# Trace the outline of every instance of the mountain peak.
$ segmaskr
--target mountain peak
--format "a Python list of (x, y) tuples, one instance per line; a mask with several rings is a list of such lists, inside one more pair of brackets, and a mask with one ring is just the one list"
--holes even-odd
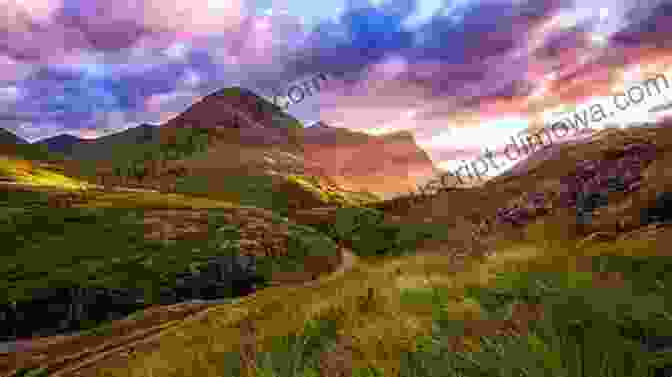
[(232, 98), (239, 97), (259, 97), (255, 93), (248, 89), (242, 87), (236, 86), (232, 86), (234, 87), (229, 87), (218, 90), (205, 97), (234, 97)]
[(28, 142), (7, 129), (1, 128), (0, 129), (0, 144), (27, 144)]
[(404, 130), (399, 130), (401, 131), (396, 131), (388, 134), (380, 135), (382, 136), (386, 139), (390, 140), (391, 139), (409, 139), (414, 140), (414, 136), (413, 135), (410, 131)]
[(62, 153), (69, 154), (72, 150), (75, 145), (80, 143), (84, 140), (72, 135), (68, 134), (59, 134), (59, 135), (52, 137), (39, 140), (36, 144), (46, 145), (49, 151)]
[(314, 122), (306, 127), (309, 128), (323, 128), (327, 129), (328, 128), (333, 128), (325, 123), (326, 122), (321, 121), (318, 121)]
[(70, 134), (64, 133), (65, 134), (60, 134), (52, 137), (43, 139), (38, 142), (40, 142), (52, 140), (78, 140), (76, 141), (83, 140), (78, 137)]

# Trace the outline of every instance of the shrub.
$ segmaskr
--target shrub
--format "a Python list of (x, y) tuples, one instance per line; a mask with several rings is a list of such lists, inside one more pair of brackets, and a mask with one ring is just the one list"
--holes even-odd
[(358, 255), (363, 256), (386, 255), (400, 255), (414, 250), (420, 241), (430, 238), (438, 239), (445, 236), (445, 227), (434, 224), (394, 224), (386, 223), (383, 219), (384, 215), (381, 211), (369, 208), (359, 207), (345, 207), (337, 209), (335, 223), (319, 225), (318, 228), (325, 232), (333, 238), (344, 243)]

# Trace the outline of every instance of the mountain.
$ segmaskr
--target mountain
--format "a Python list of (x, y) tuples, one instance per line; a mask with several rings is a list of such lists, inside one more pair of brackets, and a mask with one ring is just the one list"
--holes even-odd
[(5, 128), (0, 128), (0, 144), (28, 144), (28, 142), (8, 130), (4, 129)]
[(414, 190), (419, 182), (435, 174), (436, 170), (429, 156), (417, 145), (411, 132), (404, 131), (380, 136), (374, 136), (341, 128), (333, 127), (323, 124), (317, 127), (306, 128), (303, 135), (304, 157), (310, 169), (318, 167), (342, 187), (352, 190), (366, 190), (387, 198)]
[(318, 129), (331, 128), (325, 122), (321, 121), (317, 121), (312, 123), (305, 128), (309, 128)]
[(45, 145), (50, 152), (55, 152), (62, 153), (67, 155), (71, 154), (75, 145), (82, 142), (84, 140), (75, 136), (67, 134), (62, 134), (50, 138), (42, 139), (34, 144), (41, 145)]
[(63, 134), (53, 137), (41, 140), (34, 144), (42, 145), (46, 145), (50, 152), (59, 152), (76, 159), (90, 159), (94, 160), (107, 159), (111, 157), (115, 150), (126, 145), (135, 145), (159, 141), (159, 130), (158, 126), (147, 124), (142, 125), (113, 134), (93, 139), (83, 139), (67, 134)]
[(602, 195), (603, 204), (592, 204), (600, 208), (593, 211), (591, 221), (583, 225), (582, 231), (586, 234), (597, 232), (615, 233), (634, 230), (647, 221), (642, 211), (655, 204), (656, 195), (672, 190), (669, 177), (665, 172), (670, 163), (670, 151), (672, 147), (672, 120), (658, 122), (657, 127), (638, 127), (602, 130), (583, 140), (557, 144), (531, 155), (508, 174), (495, 177), (479, 187), (442, 192), (427, 200), (415, 204), (410, 210), (403, 209), (404, 214), (412, 217), (453, 218), (462, 218), (476, 225), (484, 221), (498, 225), (493, 232), (500, 232), (513, 223), (515, 231), (506, 235), (516, 237), (515, 229), (534, 222), (538, 217), (546, 216), (564, 221), (575, 219), (580, 214), (576, 209), (579, 192), (594, 195)]
[(210, 129), (212, 138), (229, 143), (233, 142), (250, 146), (287, 144), (294, 144), (295, 131), (303, 128), (300, 122), (284, 112), (277, 106), (258, 96), (249, 90), (235, 87), (220, 90), (209, 95), (191, 106), (184, 112), (164, 124), (162, 128), (163, 137), (172, 137), (172, 131), (178, 128), (193, 127)]
[(158, 127), (146, 124), (115, 134), (91, 140), (83, 140), (70, 135), (61, 135), (39, 142), (47, 145), (50, 150), (62, 152), (76, 159), (87, 160), (108, 160), (119, 146), (149, 143), (169, 143), (175, 140), (176, 130), (186, 128), (199, 128), (207, 130), (210, 141), (206, 156), (201, 158), (190, 158), (177, 162), (170, 162), (174, 169), (181, 169), (192, 175), (211, 177), (212, 190), (221, 185), (226, 188), (221, 178), (228, 175), (243, 176), (273, 176), (275, 181), (291, 176), (309, 176), (317, 179), (323, 187), (339, 188), (345, 192), (369, 192), (385, 198), (414, 190), (417, 182), (437, 172), (430, 158), (415, 142), (412, 133), (404, 131), (382, 136), (374, 136), (317, 122), (310, 127), (304, 128), (298, 120), (283, 112), (282, 109), (247, 89), (233, 87), (223, 89), (206, 96), (175, 117)]
[(20, 154), (21, 151), (25, 150), (29, 143), (25, 140), (16, 135), (10, 131), (0, 127), (0, 155), (15, 155)]
[(602, 140), (627, 134), (629, 129), (634, 129), (657, 128), (669, 126), (669, 122), (661, 121), (656, 123), (642, 122), (629, 123), (625, 128), (615, 126), (605, 125), (603, 129), (593, 131), (587, 130), (583, 130), (580, 138), (559, 142), (556, 138), (551, 145), (541, 148), (537, 145), (532, 153), (526, 156), (499, 176), (493, 178), (493, 182), (497, 182), (497, 180), (516, 175), (521, 175), (535, 169), (544, 161), (560, 157), (563, 150), (570, 146), (576, 147), (581, 145), (592, 144), (596, 143)]
[(72, 158), (97, 160), (100, 159), (108, 159), (112, 157), (116, 151), (118, 151), (126, 145), (135, 145), (159, 142), (159, 127), (154, 125), (146, 124), (142, 124), (138, 126), (123, 131), (91, 140), (84, 140), (74, 145), (70, 154)]
[[(301, 123), (285, 113), (281, 109), (248, 90), (239, 88), (227, 88), (207, 96), (161, 127), (162, 137), (170, 138), (176, 129), (184, 127), (199, 127), (208, 129), (213, 142), (208, 152), (210, 161), (189, 162), (192, 167), (214, 169), (213, 163), (220, 169), (242, 169), (247, 171), (262, 168), (266, 171), (284, 171), (328, 179), (347, 191), (367, 191), (384, 197), (405, 193), (414, 188), (418, 180), (433, 174), (435, 169), (430, 158), (416, 143), (410, 131), (381, 136), (374, 136), (328, 125), (323, 122), (317, 122), (306, 128), (294, 126)], [(279, 161), (284, 161), (282, 170)], [(268, 159), (277, 163), (267, 163)]]

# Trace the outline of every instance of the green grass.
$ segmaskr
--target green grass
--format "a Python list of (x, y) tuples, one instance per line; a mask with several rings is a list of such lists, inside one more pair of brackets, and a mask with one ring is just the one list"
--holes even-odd
[(36, 161), (55, 162), (60, 162), (66, 160), (65, 154), (49, 151), (46, 145), (38, 144), (16, 144), (11, 147), (13, 147), (13, 151), (12, 155), (17, 158)]
[[(319, 359), (322, 353), (329, 352), (335, 344), (337, 336), (337, 325), (335, 321), (326, 319), (309, 320), (300, 333), (273, 338), (265, 351), (258, 352), (256, 357), (256, 372), (258, 377), (319, 377)], [(241, 357), (239, 352), (230, 352), (225, 354), (225, 360), (223, 364), (226, 370), (222, 375), (229, 377), (241, 377)]]
[[(241, 205), (253, 206), (271, 210), (279, 214), (284, 215), (288, 214), (289, 208), (288, 203), (290, 199), (289, 194), (275, 189), (275, 184), (272, 176), (225, 176), (225, 189), (226, 193), (232, 194), (238, 198)], [(205, 195), (212, 194), (212, 188), (209, 183), (212, 178), (197, 176), (188, 176), (180, 178), (176, 181), (176, 192), (179, 193), (193, 195)]]
[[(224, 177), (224, 193), (212, 193), (211, 178), (199, 176), (187, 176), (176, 179), (176, 192), (189, 195), (212, 196), (219, 194), (234, 197), (242, 205), (264, 208), (285, 216), (289, 213), (289, 202), (293, 199), (292, 194), (285, 192), (283, 188), (278, 188), (278, 181), (273, 176), (256, 175), (258, 176), (228, 176)], [(376, 199), (373, 194), (357, 193), (326, 192), (321, 190), (314, 178), (306, 176), (292, 175), (285, 178), (291, 184), (295, 184), (296, 188), (302, 190), (308, 195), (312, 195), (326, 206), (336, 205), (343, 206), (353, 206), (360, 203), (372, 201)]]
[[(433, 329), (429, 335), (416, 338), (414, 351), (401, 353), (399, 377), (651, 377), (657, 367), (672, 364), (672, 354), (648, 352), (641, 342), (641, 334), (655, 334), (659, 336), (672, 336), (672, 319), (665, 307), (669, 305), (667, 282), (672, 279), (661, 274), (672, 265), (672, 257), (637, 258), (609, 255), (594, 258), (594, 269), (585, 271), (524, 271), (499, 273), (493, 284), (469, 287), (463, 300), (472, 301), (481, 306), (486, 320), (507, 320), (512, 318), (513, 306), (521, 303), (540, 304), (544, 307), (544, 318), (529, 322), (529, 332), (480, 337), (474, 350), (457, 352), (449, 347), (453, 339), (465, 336), (465, 322), (450, 317), (448, 310), (454, 299), (450, 289), (437, 287), (407, 289), (402, 292), (401, 305), (432, 306)], [(300, 335), (293, 334), (271, 338), (257, 355), (257, 376), (289, 377), (300, 376), (320, 376), (318, 360), (321, 354), (331, 352), (339, 329), (335, 321), (309, 321)], [(616, 288), (596, 285), (593, 273), (598, 271), (621, 271), (627, 279)], [(236, 352), (226, 353), (227, 376), (240, 376), (240, 354)], [(353, 376), (369, 377), (386, 376), (381, 369), (371, 366), (354, 369)]]
[[(488, 319), (510, 319), (513, 305), (517, 303), (541, 304), (544, 309), (544, 318), (531, 323), (531, 331), (527, 335), (481, 337), (478, 351), (457, 353), (448, 348), (448, 339), (463, 334), (463, 322), (446, 319), (441, 308), (447, 303), (440, 292), (426, 293), (425, 301), (433, 300), (435, 307), (435, 328), (431, 335), (417, 340), (417, 351), (403, 354), (401, 376), (426, 377), (442, 376), (459, 377), (494, 376), (567, 377), (651, 377), (656, 367), (672, 364), (672, 354), (646, 352), (642, 343), (642, 335), (672, 336), (672, 318), (666, 308), (669, 304), (669, 292), (654, 271), (663, 271), (672, 265), (672, 258), (632, 258), (620, 256), (596, 256), (596, 265), (601, 269), (617, 266), (623, 271), (628, 271), (635, 280), (626, 280), (621, 288), (595, 286), (591, 272), (514, 272), (500, 273), (493, 286), (469, 288), (467, 295), (481, 304)], [(619, 271), (616, 267), (607, 271)]]
[(292, 223), (288, 223), (289, 228), (288, 235), (287, 254), (285, 255), (263, 258), (258, 261), (258, 270), (266, 279), (270, 280), (274, 272), (300, 272), (304, 270), (303, 261), (306, 256), (327, 256), (334, 255), (339, 252), (336, 243), (330, 238), (311, 227)]
[[(5, 303), (33, 297), (33, 289), (77, 286), (119, 288), (144, 288), (147, 302), (153, 302), (160, 287), (173, 285), (178, 273), (200, 268), (212, 257), (240, 253), (238, 226), (225, 224), (222, 220), (223, 210), (209, 209), (209, 236), (203, 240), (165, 242), (144, 240), (143, 208), (53, 208), (46, 205), (46, 195), (39, 193), (4, 192), (0, 200), (0, 237), (4, 242), (0, 255), (0, 302)], [(316, 255), (337, 252), (334, 242), (309, 227), (290, 224), (290, 240), (286, 256), (281, 258), (261, 258), (260, 271), (268, 276), (274, 271), (301, 268), (304, 255)], [(276, 221), (285, 221), (279, 216)]]
[(381, 200), (375, 195), (368, 192), (337, 192), (321, 191), (317, 178), (304, 175), (290, 175), (286, 178), (291, 182), (293, 182), (318, 196), (323, 201), (328, 204), (334, 204), (350, 206), (354, 206), (363, 205)]
[(359, 256), (401, 255), (415, 250), (420, 241), (428, 239), (444, 239), (447, 235), (447, 230), (445, 226), (434, 224), (419, 224), (407, 223), (403, 224), (391, 223), (384, 221), (382, 212), (374, 209), (359, 207), (345, 207), (337, 209), (335, 222), (331, 224), (322, 224), (317, 227), (334, 239), (343, 241)]
[(20, 368), (17, 372), (16, 376), (19, 377), (45, 377), (49, 374), (46, 368)]

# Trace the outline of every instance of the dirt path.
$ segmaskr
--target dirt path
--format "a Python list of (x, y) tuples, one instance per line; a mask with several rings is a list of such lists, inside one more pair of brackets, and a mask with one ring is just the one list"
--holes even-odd
[[(48, 369), (50, 377), (73, 376), (95, 376), (100, 364), (120, 366), (124, 364), (134, 351), (141, 347), (145, 350), (157, 346), (160, 338), (164, 332), (180, 324), (185, 320), (196, 316), (215, 305), (221, 304), (221, 300), (203, 300), (196, 303), (184, 303), (152, 309), (156, 312), (154, 321), (151, 316), (142, 321), (125, 325), (128, 328), (115, 336), (101, 338), (77, 336), (59, 336), (30, 341), (20, 341), (22, 349), (16, 353), (0, 355), (0, 371), (3, 377), (15, 377), (18, 366), (39, 366)], [(357, 265), (359, 258), (350, 250), (341, 248), (342, 257), (340, 266), (332, 273), (317, 280), (304, 283), (307, 287), (319, 285), (337, 278)]]

